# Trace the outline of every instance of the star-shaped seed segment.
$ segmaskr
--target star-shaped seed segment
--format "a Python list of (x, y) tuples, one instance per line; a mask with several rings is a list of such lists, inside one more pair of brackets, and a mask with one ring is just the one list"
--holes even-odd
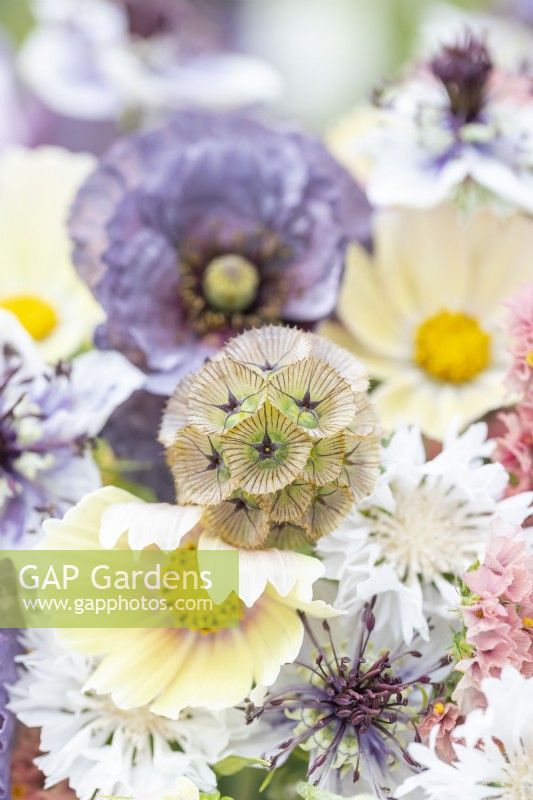
[(232, 476), (244, 491), (256, 494), (268, 494), (283, 488), (300, 476), (308, 458), (312, 443), (308, 436), (275, 408), (266, 402), (254, 416), (245, 420), (230, 430), (224, 438), (223, 453)]
[[(297, 480), (286, 487), (271, 495), (267, 495), (266, 498), (269, 504), (271, 521), (275, 523), (284, 523), (301, 524), (304, 516), (312, 501), (314, 494), (314, 485), (300, 480)], [(264, 498), (260, 497), (258, 501), (261, 506), (263, 504)]]
[(189, 397), (189, 423), (206, 433), (224, 433), (255, 413), (266, 400), (267, 382), (261, 375), (243, 365), (226, 358), (211, 361), (200, 370), (190, 388)]
[(349, 512), (354, 502), (353, 495), (349, 488), (332, 485), (327, 485), (318, 489), (305, 516), (304, 523), (305, 530), (311, 539), (316, 540), (334, 530)]
[(224, 349), (224, 354), (228, 357), (245, 365), (263, 375), (268, 376), (283, 368), (295, 363), (311, 354), (311, 342), (303, 332), (293, 329), (280, 326), (271, 325), (262, 328), (247, 331), (229, 342)]
[(268, 388), (270, 402), (297, 425), (306, 430), (312, 437), (327, 437), (335, 435), (350, 423), (356, 412), (355, 394), (349, 384), (334, 368), (330, 367), (322, 360), (313, 356), (288, 367), (272, 376)]
[(188, 422), (189, 408), (189, 400), (190, 390), (195, 378), (192, 372), (181, 380), (168, 401), (162, 419), (158, 439), (166, 448), (172, 445), (179, 430), (187, 426)]
[(269, 523), (268, 508), (261, 508), (256, 499), (244, 492), (239, 491), (234, 493), (231, 497), (218, 505), (207, 509), (202, 518), (202, 522), (208, 533), (220, 537), (233, 546), (252, 549), (261, 547), (266, 541), (269, 531)]
[(359, 437), (349, 434), (345, 434), (345, 452), (342, 470), (339, 480), (340, 485), (349, 486), (356, 502), (360, 502), (373, 491), (379, 474), (380, 454), (379, 440), (375, 436)]
[(222, 456), (220, 439), (215, 434), (206, 434), (192, 427), (188, 426), (177, 433), (174, 443), (167, 450), (167, 460), (176, 484), (176, 491), (180, 501), (208, 505), (219, 503), (231, 494), (235, 486), (235, 482), (225, 464)]
[(303, 474), (305, 480), (316, 485), (323, 485), (334, 482), (340, 477), (342, 469), (345, 453), (345, 446), (344, 433), (340, 432), (334, 436), (329, 438), (320, 439), (314, 442)]

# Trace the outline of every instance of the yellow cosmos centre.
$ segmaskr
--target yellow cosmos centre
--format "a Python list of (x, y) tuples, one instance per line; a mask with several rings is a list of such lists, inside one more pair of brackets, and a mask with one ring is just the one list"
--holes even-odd
[(414, 358), (417, 364), (435, 379), (453, 383), (463, 383), (473, 378), (487, 367), (490, 361), (490, 335), (483, 330), (475, 318), (459, 312), (455, 313), (444, 310), (422, 322), (416, 333)]
[(48, 303), (37, 296), (29, 295), (17, 295), (0, 300), (0, 307), (13, 313), (28, 332), (35, 340), (40, 341), (48, 337), (56, 327), (58, 323), (58, 317), (53, 307)]
[(527, 353), (526, 358), (526, 362), (528, 366), (533, 368), (533, 350), (531, 350)]
[(434, 706), (434, 710), (437, 714), (441, 716), (443, 715), (445, 711), (445, 707), (443, 703), (440, 702), (436, 702)]
[(533, 618), (527, 616), (523, 618), (522, 623), (523, 621), (523, 626), (527, 628), (533, 628)]

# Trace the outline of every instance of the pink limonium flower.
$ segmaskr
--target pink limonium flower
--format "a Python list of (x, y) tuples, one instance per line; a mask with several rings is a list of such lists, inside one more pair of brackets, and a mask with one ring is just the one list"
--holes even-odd
[(516, 411), (502, 413), (497, 416), (505, 427), (505, 432), (497, 440), (497, 446), (494, 452), (494, 460), (502, 464), (510, 475), (510, 481), (506, 491), (507, 496), (533, 489), (533, 400), (531, 405), (522, 404), (517, 407)]
[[(533, 556), (528, 553), (523, 530), (497, 520), (493, 525), (483, 562), (474, 569), (464, 574), (464, 582), (472, 594), (468, 604), (461, 609), (466, 630), (465, 641), (472, 651), (472, 655), (459, 661), (458, 668), (466, 674), (464, 680), (470, 689), (476, 689), (484, 677), (498, 677), (505, 666), (510, 664), (527, 677), (533, 676)], [(461, 697), (461, 685), (457, 697)]]
[(483, 562), (478, 568), (465, 574), (464, 581), (470, 590), (483, 599), (496, 598), (503, 602), (522, 604), (530, 603), (533, 598), (533, 556), (528, 553), (523, 529), (497, 520), (492, 525), (487, 547)]

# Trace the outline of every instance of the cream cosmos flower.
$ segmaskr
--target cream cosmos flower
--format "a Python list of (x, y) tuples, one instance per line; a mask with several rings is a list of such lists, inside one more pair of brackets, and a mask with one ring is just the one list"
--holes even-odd
[[(292, 552), (272, 550), (247, 552), (240, 560), (239, 596), (241, 613), (238, 627), (211, 631), (179, 629), (75, 630), (64, 631), (61, 638), (74, 649), (100, 659), (99, 665), (86, 682), (83, 690), (109, 695), (117, 706), (124, 709), (146, 706), (154, 713), (175, 719), (185, 707), (201, 707), (216, 711), (236, 705), (247, 696), (255, 684), (270, 685), (276, 678), (282, 664), (295, 660), (303, 641), (303, 626), (297, 610), (306, 611), (310, 616), (325, 617), (337, 614), (329, 605), (312, 599), (312, 585), (325, 571), (318, 559)], [(66, 513), (63, 520), (49, 520), (44, 525), (43, 549), (95, 549), (103, 546), (138, 549), (155, 545), (167, 551), (176, 548), (188, 534), (198, 541), (199, 550), (230, 546), (206, 536), (199, 524), (203, 508), (144, 503), (128, 492), (112, 487), (107, 487), (90, 494)]]
[(86, 342), (90, 341), (95, 326), (104, 316), (84, 283), (79, 279), (71, 261), (71, 247), (66, 226), (69, 206), (78, 188), (93, 166), (93, 158), (86, 154), (73, 154), (58, 148), (47, 147), (34, 150), (15, 148), (6, 150), (0, 160), (0, 307), (14, 313), (36, 342), (47, 361), (55, 361), (72, 355)]
[(504, 403), (503, 379), (507, 363), (504, 335), (500, 327), (501, 299), (533, 277), (533, 262), (530, 255), (533, 242), (533, 221), (520, 215), (500, 216), (487, 209), (465, 217), (449, 204), (430, 210), (393, 210), (381, 212), (376, 219), (374, 256), (354, 245), (349, 255), (345, 280), (339, 299), (338, 314), (345, 328), (325, 322), (321, 332), (354, 351), (382, 383), (372, 396), (382, 423), (391, 428), (403, 423), (416, 423), (429, 435), (441, 439), (451, 421), (464, 425)]

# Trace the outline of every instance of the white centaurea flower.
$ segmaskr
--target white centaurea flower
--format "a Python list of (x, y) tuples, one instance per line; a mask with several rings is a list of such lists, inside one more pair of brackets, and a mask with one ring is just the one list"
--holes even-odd
[(340, 581), (337, 606), (354, 613), (374, 594), (380, 595), (388, 613), (379, 613), (377, 619), (396, 620), (406, 641), (410, 641), (415, 630), (427, 637), (426, 615), (431, 604), (433, 610), (444, 614), (458, 603), (452, 576), (460, 575), (479, 555), (488, 538), (491, 522), (496, 516), (518, 525), (528, 516), (533, 494), (525, 492), (503, 499), (509, 476), (501, 465), (483, 462), (491, 453), (494, 444), (486, 439), (486, 424), (478, 423), (459, 436), (451, 434), (445, 439), (442, 453), (426, 462), (421, 432), (415, 428), (398, 430), (383, 449), (382, 460), (384, 471), (376, 490), (334, 533), (320, 542), (317, 549), (326, 562), (327, 576)]
[(57, 642), (52, 632), (35, 630), (24, 633), (23, 643), (29, 652), (20, 658), (22, 666), (19, 682), (10, 689), (10, 708), (25, 725), (41, 728), (41, 749), (43, 753), (35, 762), (46, 775), (46, 789), (66, 779), (81, 800), (90, 800), (98, 791), (100, 796), (142, 797), (174, 797), (180, 782), (208, 791), (216, 789), (216, 776), (210, 766), (228, 755), (231, 735), (244, 725), (237, 711), (215, 713), (204, 710), (184, 710), (177, 721), (155, 714), (145, 707), (128, 710), (118, 708), (109, 696), (83, 691), (83, 685), (95, 668), (95, 660), (66, 650)]

